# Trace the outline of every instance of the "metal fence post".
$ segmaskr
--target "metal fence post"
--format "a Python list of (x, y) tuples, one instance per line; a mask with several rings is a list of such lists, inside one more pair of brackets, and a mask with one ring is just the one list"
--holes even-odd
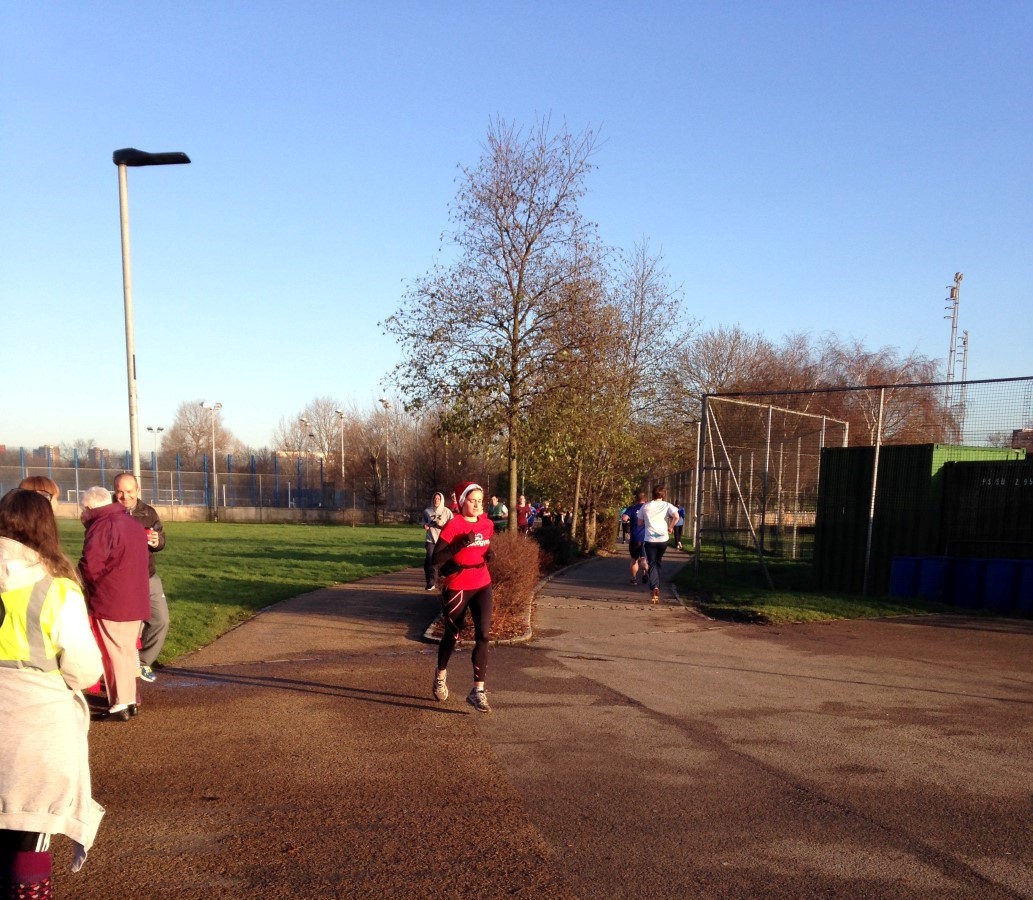
[(880, 388), (879, 395), (879, 406), (872, 474), (870, 499), (865, 554), (862, 595), (868, 596), (869, 588), (871, 555), (874, 517), (878, 480), (878, 473), (884, 410), (885, 388)]
[(708, 396), (704, 394), (701, 401), (701, 416), (697, 434), (696, 487), (693, 503), (693, 528), (694, 566), (698, 569), (700, 562), (702, 503), (704, 484), (704, 458), (706, 449), (705, 442), (705, 432), (703, 425), (708, 419)]

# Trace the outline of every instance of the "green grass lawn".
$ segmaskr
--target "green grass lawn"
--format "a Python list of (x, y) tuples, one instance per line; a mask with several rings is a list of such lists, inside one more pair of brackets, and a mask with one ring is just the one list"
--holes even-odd
[[(156, 560), (169, 603), (171, 627), (160, 661), (165, 662), (208, 643), (268, 605), (308, 591), (422, 564), (424, 531), (418, 526), (356, 527), (258, 524), (166, 523), (167, 544)], [(77, 520), (58, 520), (64, 549), (75, 563), (81, 555), (83, 528)]]
[(774, 624), (840, 619), (958, 612), (955, 608), (914, 598), (881, 596), (865, 597), (854, 594), (822, 592), (809, 589), (810, 564), (770, 557), (766, 561), (775, 589), (771, 590), (764, 578), (755, 552), (732, 546), (727, 548), (727, 556), (723, 558), (720, 547), (705, 547), (698, 573), (690, 563), (675, 578), (676, 585), (705, 614), (714, 618)]

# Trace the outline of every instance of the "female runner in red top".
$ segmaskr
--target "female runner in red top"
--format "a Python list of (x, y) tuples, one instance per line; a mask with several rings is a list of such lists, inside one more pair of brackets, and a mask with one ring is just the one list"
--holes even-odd
[(457, 642), (468, 607), (472, 613), (475, 630), (475, 644), (472, 656), (474, 685), (466, 701), (478, 712), (491, 712), (484, 686), (493, 606), (491, 576), (487, 564), (491, 558), (491, 541), (495, 527), (483, 510), (483, 489), (475, 483), (465, 482), (456, 486), (455, 495), (461, 514), (450, 520), (443, 528), (434, 549), (433, 564), (438, 567), (444, 583), (442, 598), (445, 633), (439, 645), (438, 661), (433, 684), (433, 696), (441, 702), (448, 698), (447, 665)]

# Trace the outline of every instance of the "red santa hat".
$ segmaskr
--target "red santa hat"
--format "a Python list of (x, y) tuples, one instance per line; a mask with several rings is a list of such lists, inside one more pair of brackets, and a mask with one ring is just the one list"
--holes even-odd
[(469, 493), (474, 490), (479, 490), (483, 491), (483, 489), (479, 484), (472, 482), (462, 482), (455, 485), (454, 492), (458, 506), (462, 507)]

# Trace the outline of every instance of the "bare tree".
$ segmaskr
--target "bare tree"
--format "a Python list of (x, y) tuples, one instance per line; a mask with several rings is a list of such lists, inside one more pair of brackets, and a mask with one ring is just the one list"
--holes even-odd
[(352, 477), (362, 485), (365, 492), (367, 501), (374, 509), (374, 522), (380, 522), (380, 509), (386, 504), (386, 465), (389, 429), (388, 420), (383, 409), (376, 409), (353, 418), (351, 462)]
[[(750, 392), (780, 394), (777, 406), (849, 421), (851, 436), (863, 435), (868, 442), (874, 442), (879, 420), (879, 391), (821, 392), (823, 388), (857, 387), (930, 382), (936, 376), (937, 362), (916, 353), (903, 354), (894, 346), (871, 350), (858, 340), (845, 340), (829, 332), (816, 341), (804, 333), (789, 334), (778, 345), (759, 335), (749, 335), (737, 326), (718, 328), (702, 333), (689, 345), (681, 366), (691, 390), (701, 393)], [(931, 389), (886, 390), (882, 427), (883, 441), (897, 443), (948, 439), (954, 428), (952, 413), (943, 406), (941, 391)]]
[(625, 329), (624, 339), (615, 349), (614, 361), (625, 376), (624, 384), (633, 415), (641, 419), (663, 407), (671, 411), (670, 402), (680, 400), (681, 386), (676, 380), (676, 364), (692, 333), (695, 323), (683, 314), (680, 290), (672, 286), (660, 253), (651, 253), (648, 242), (643, 241), (621, 257), (617, 271), (611, 278), (612, 299)]
[(90, 451), (98, 446), (93, 438), (87, 439), (79, 438), (69, 443), (62, 443), (60, 446), (60, 451), (62, 458), (69, 460), (73, 459), (77, 452), (79, 459), (86, 459)]
[[(871, 385), (890, 385), (931, 382), (936, 376), (938, 363), (914, 352), (902, 356), (897, 348), (885, 347), (873, 351), (866, 348), (860, 341), (844, 342), (832, 336), (826, 336), (824, 352), (830, 359), (828, 372), (838, 385), (858, 386)], [(884, 442), (904, 443), (915, 440), (926, 441), (948, 439), (950, 429), (950, 417), (941, 405), (942, 393), (932, 389), (912, 391), (887, 391), (884, 400), (882, 434)], [(879, 418), (879, 391), (856, 391), (842, 396), (843, 410), (841, 417), (851, 421), (851, 433), (860, 425), (869, 442), (874, 444)]]
[(340, 452), (341, 420), (337, 410), (342, 408), (341, 402), (333, 397), (323, 396), (315, 398), (306, 405), (300, 416), (308, 421), (308, 432), (311, 448), (319, 452), (327, 459), (336, 458)]
[(198, 465), (203, 455), (210, 455), (212, 447), (212, 415), (215, 415), (215, 440), (217, 453), (238, 454), (246, 449), (223, 424), (222, 411), (202, 408), (200, 400), (182, 402), (177, 409), (173, 423), (165, 432), (161, 441), (161, 452), (164, 457), (178, 454), (187, 464)]
[(301, 422), (300, 415), (281, 417), (271, 436), (271, 442), (274, 449), (281, 453), (301, 454), (305, 449), (308, 442), (308, 426)]
[(452, 238), (459, 256), (449, 267), (436, 267), (413, 284), (402, 307), (381, 325), (403, 345), (405, 359), (394, 371), (394, 378), (413, 410), (440, 404), (450, 408), (449, 428), (461, 424), (504, 441), (509, 481), (509, 508), (515, 511), (522, 428), (534, 397), (548, 387), (547, 374), (557, 363), (543, 337), (557, 313), (564, 288), (579, 281), (577, 249), (594, 243), (594, 228), (583, 219), (579, 207), (596, 140), (591, 129), (574, 136), (564, 127), (551, 133), (548, 120), (541, 120), (527, 133), (499, 119), (488, 130), (487, 145), (477, 168), (465, 169), (452, 211)]
[(752, 389), (757, 383), (757, 377), (765, 357), (771, 355), (773, 348), (769, 341), (758, 334), (747, 333), (739, 325), (729, 326), (720, 326), (701, 333), (692, 339), (683, 352), (679, 371), (685, 382), (687, 389), (698, 396), (706, 393), (725, 392)]

